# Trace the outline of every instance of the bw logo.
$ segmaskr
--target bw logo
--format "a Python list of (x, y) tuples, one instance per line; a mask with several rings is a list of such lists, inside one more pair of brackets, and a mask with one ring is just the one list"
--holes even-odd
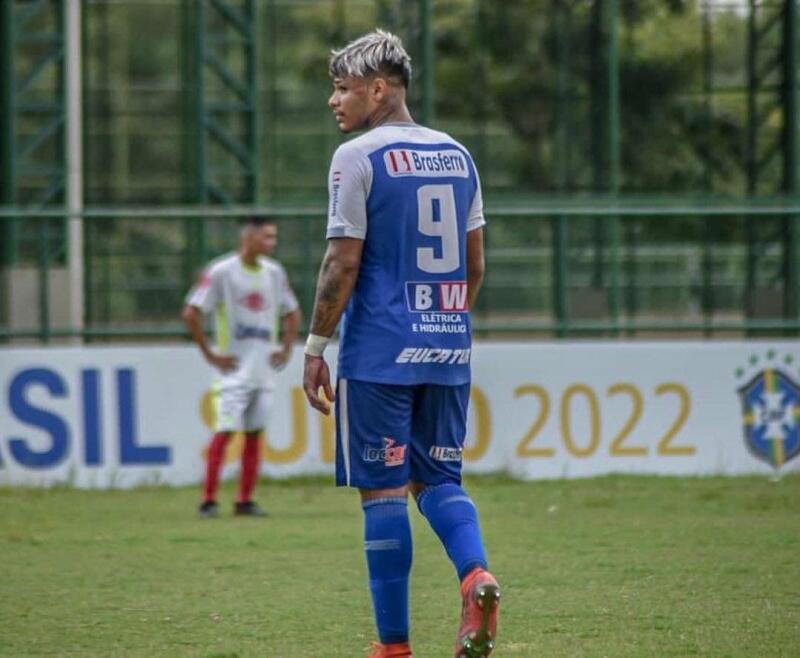
[[(742, 406), (744, 437), (749, 451), (757, 458), (769, 464), (777, 470), (800, 453), (800, 386), (787, 374), (778, 368), (768, 367), (759, 372), (747, 383), (738, 390)], [(792, 362), (791, 356), (786, 358), (787, 365)], [(750, 363), (754, 363), (758, 360), (754, 356)], [(771, 351), (770, 358), (775, 355)]]

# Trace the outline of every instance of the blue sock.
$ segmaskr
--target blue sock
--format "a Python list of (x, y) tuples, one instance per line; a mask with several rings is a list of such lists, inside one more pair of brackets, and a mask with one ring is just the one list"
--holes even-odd
[(441, 541), (461, 580), (476, 567), (487, 568), (487, 561), (477, 517), (477, 511), (474, 504), (468, 495), (458, 484), (446, 483), (426, 488), (417, 498), (419, 508)]
[(412, 539), (405, 497), (387, 497), (370, 500), (363, 503), (364, 514), (365, 548), (375, 619), (380, 641), (384, 644), (407, 642), (409, 635), (409, 617), (408, 602), (409, 580), (412, 558)]

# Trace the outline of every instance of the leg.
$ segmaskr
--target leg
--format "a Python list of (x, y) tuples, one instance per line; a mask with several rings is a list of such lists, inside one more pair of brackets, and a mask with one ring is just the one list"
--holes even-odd
[(486, 569), (488, 565), (479, 524), (476, 507), (467, 493), (460, 485), (452, 481), (421, 488), (420, 483), (415, 483), (413, 490), (418, 491), (416, 498), (419, 509), (439, 538), (455, 568), (459, 581), (463, 580), (474, 568)]
[(469, 395), (469, 385), (455, 386), (442, 386), (428, 385), (419, 389), (415, 401), (412, 429), (411, 491), (421, 512), (441, 541), (461, 581), (476, 567), (487, 568), (487, 562), (475, 505), (461, 486), (461, 471)]
[[(475, 505), (460, 485), (451, 482), (424, 487), (417, 496), (418, 506), (441, 541), (458, 575), (462, 600), (461, 622), (456, 639), (456, 658), (483, 658), (490, 655), (494, 647), (497, 633), (497, 618), (500, 590), (497, 581), (489, 572)], [(418, 483), (413, 488), (418, 491), (422, 488)]]
[(267, 425), (268, 413), (272, 400), (272, 393), (262, 389), (254, 389), (248, 392), (248, 404), (243, 415), (243, 419), (245, 430), (245, 436), (242, 454), (238, 496), (234, 509), (235, 515), (252, 516), (265, 516), (268, 514), (251, 499), (259, 476), (260, 458), (260, 440), (263, 429)]
[(417, 501), (419, 509), (441, 541), (461, 583), (462, 607), (461, 626), (457, 635), (456, 658), (481, 658), (489, 655), (494, 647), (500, 591), (495, 579), (487, 570), (487, 560), (479, 525), (476, 506), (461, 486), (461, 460), (466, 427), (469, 386), (430, 386), (419, 391), (415, 406), (412, 424), (412, 457), (410, 490)]
[(208, 517), (218, 516), (216, 498), (224, 456), (225, 449), (233, 432), (242, 429), (242, 419), (246, 401), (241, 390), (236, 387), (225, 387), (216, 391), (215, 399), (216, 415), (216, 432), (211, 441), (208, 452), (204, 483), (203, 501), (200, 507), (200, 515)]
[(260, 440), (261, 432), (257, 430), (246, 432), (241, 462), (241, 470), (237, 503), (246, 503), (251, 502), (252, 495), (257, 481), (258, 475), (260, 456)]
[(258, 479), (260, 459), (260, 439), (261, 433), (257, 431), (249, 431), (245, 433), (245, 437), (242, 455), (238, 497), (234, 505), (234, 515), (239, 516), (262, 517), (268, 516), (268, 512), (252, 500), (252, 494)]
[(209, 445), (204, 482), (203, 503), (216, 505), (216, 496), (225, 448), (231, 435), (229, 431), (220, 431), (213, 436)]
[(337, 485), (359, 487), (364, 515), (364, 543), (374, 614), (380, 642), (372, 655), (376, 658), (407, 658), (411, 656), (409, 644), (408, 582), (412, 559), (412, 540), (407, 509), (408, 441), (411, 395), (410, 387), (392, 386), (340, 379), (337, 388), (336, 422), (337, 432)]
[(407, 644), (409, 637), (408, 587), (412, 556), (412, 539), (408, 515), (406, 490), (402, 488), (374, 490), (361, 490), (362, 508), (364, 512), (364, 547), (367, 563), (372, 601), (380, 642), (384, 645)]

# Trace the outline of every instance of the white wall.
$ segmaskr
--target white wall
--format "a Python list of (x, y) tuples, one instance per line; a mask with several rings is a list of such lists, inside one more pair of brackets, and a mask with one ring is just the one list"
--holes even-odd
[[(580, 477), (614, 472), (673, 474), (774, 474), (770, 459), (784, 462), (780, 472), (800, 471), (800, 344), (796, 341), (731, 343), (477, 343), (473, 359), (474, 383), (465, 457), (465, 472), (506, 472), (521, 478)], [(0, 485), (46, 485), (66, 482), (82, 487), (126, 487), (146, 483), (199, 483), (203, 468), (203, 451), (210, 434), (208, 394), (213, 373), (192, 346), (163, 347), (0, 349)], [(332, 473), (334, 424), (307, 407), (300, 388), (302, 353), (299, 346), (287, 370), (280, 374), (262, 471), (272, 477)], [(749, 384), (757, 388), (746, 422), (739, 390)], [(239, 442), (231, 445), (226, 475), (235, 473)], [(772, 441), (758, 441), (749, 450), (746, 436), (761, 437), (762, 429)]]

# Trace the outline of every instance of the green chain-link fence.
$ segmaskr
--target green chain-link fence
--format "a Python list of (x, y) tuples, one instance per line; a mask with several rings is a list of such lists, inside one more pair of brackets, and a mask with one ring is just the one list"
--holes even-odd
[[(488, 273), (474, 317), (478, 335), (626, 336), (701, 335), (798, 335), (800, 331), (798, 271), (800, 223), (800, 205), (777, 203), (688, 206), (679, 202), (623, 203), (597, 199), (591, 203), (488, 206), (487, 249)], [(236, 247), (236, 217), (254, 210), (164, 208), (160, 210), (97, 210), (85, 213), (86, 336), (94, 339), (137, 336), (183, 336), (178, 316), (185, 295), (205, 260)], [(0, 335), (48, 339), (73, 333), (57, 314), (69, 293), (58, 286), (65, 277), (62, 255), (48, 238), (52, 219), (39, 216), (24, 219), (32, 232), (39, 237), (35, 260), (17, 272), (29, 273), (27, 325), (4, 326)], [(276, 218), (281, 238), (276, 256), (285, 264), (306, 314), (311, 308), (318, 266), (324, 249), (325, 207), (264, 208), (259, 213)], [(746, 227), (754, 221), (777, 237), (754, 255)], [(595, 232), (598, 221), (616, 226), (617, 239), (599, 243)], [(186, 238), (205, 234), (204, 245)]]
[[(489, 278), (475, 318), (482, 331), (642, 336), (661, 330), (707, 333), (796, 331), (798, 309), (797, 209), (799, 196), (798, 27), (797, 0), (409, 0), (82, 0), (81, 7), (85, 335), (180, 334), (175, 315), (196, 270), (206, 259), (234, 246), (233, 207), (261, 208), (279, 219), (282, 235), (280, 251), (308, 310), (322, 245), (326, 167), (340, 139), (325, 103), (330, 89), (326, 61), (330, 49), (379, 24), (401, 34), (416, 64), (410, 104), (416, 119), (450, 132), (472, 151), (481, 172), (489, 219)], [(0, 244), (0, 332), (4, 335), (45, 337), (68, 332), (57, 303), (71, 292), (64, 286), (67, 257), (65, 183), (69, 152), (65, 147), (65, 2), (8, 1), (0, 12), (0, 155)]]

